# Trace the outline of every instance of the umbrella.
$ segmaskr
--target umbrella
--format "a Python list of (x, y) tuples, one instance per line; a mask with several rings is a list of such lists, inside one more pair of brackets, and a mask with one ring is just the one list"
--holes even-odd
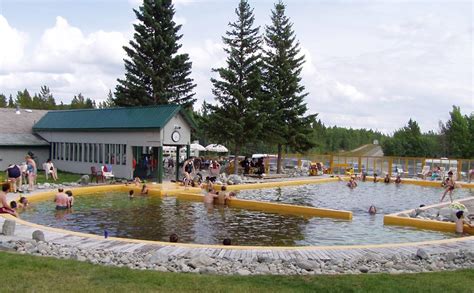
[(197, 143), (193, 143), (191, 144), (190, 145), (190, 149), (193, 150), (202, 151), (206, 151), (206, 148), (203, 146)]
[(228, 152), (228, 150), (225, 146), (218, 144), (211, 144), (205, 147), (207, 151), (216, 152)]

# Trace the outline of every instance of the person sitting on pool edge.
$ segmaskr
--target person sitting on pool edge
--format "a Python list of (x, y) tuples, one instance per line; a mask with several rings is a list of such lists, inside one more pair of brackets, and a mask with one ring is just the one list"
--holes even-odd
[(372, 204), (369, 208), (368, 213), (371, 215), (375, 215), (377, 212), (376, 207), (373, 205)]
[(169, 238), (169, 242), (173, 243), (177, 243), (179, 239), (178, 238), (177, 234), (174, 233), (170, 235)]
[(386, 184), (390, 183), (391, 180), (390, 179), (389, 173), (388, 175), (387, 173), (384, 179), (384, 183), (388, 183)]
[(69, 205), (69, 200), (67, 196), (64, 192), (64, 189), (62, 188), (58, 188), (58, 192), (55, 197), (54, 201), (56, 205), (56, 210), (64, 210), (68, 209)]

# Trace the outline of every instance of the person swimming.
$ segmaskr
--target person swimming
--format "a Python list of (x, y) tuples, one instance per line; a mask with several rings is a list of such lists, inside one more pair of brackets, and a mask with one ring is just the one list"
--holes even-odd
[(369, 208), (368, 213), (371, 215), (375, 215), (377, 212), (376, 207), (373, 205), (372, 204)]
[(358, 185), (354, 177), (351, 177), (348, 183), (347, 184), (348, 187), (350, 188), (354, 188), (358, 186)]

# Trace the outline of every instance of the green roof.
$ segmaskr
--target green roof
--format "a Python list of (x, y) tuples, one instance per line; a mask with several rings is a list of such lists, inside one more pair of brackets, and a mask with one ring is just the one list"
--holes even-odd
[(142, 130), (163, 128), (170, 119), (178, 113), (182, 114), (190, 126), (195, 129), (195, 125), (180, 105), (166, 105), (139, 107), (116, 108), (100, 109), (90, 109), (72, 110), (50, 111), (34, 125), (33, 131), (97, 131)]

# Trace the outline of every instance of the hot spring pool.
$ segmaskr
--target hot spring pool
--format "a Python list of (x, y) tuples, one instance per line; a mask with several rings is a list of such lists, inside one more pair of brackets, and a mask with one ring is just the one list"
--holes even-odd
[[(383, 215), (417, 207), (421, 204), (430, 205), (438, 202), (443, 189), (404, 185), (399, 185), (367, 182), (352, 190), (340, 182), (334, 183), (320, 184), (257, 190), (247, 190), (239, 192), (238, 198), (287, 203), (291, 204), (348, 210), (353, 212), (353, 221), (349, 221), (325, 218), (310, 218), (269, 213), (221, 206), (207, 207), (202, 203), (178, 199), (174, 197), (136, 197), (131, 201), (125, 193), (115, 192), (76, 196), (75, 205), (72, 211), (55, 211), (52, 201), (35, 202), (30, 209), (20, 214), (24, 220), (43, 225), (75, 231), (100, 235), (107, 229), (109, 236), (150, 240), (168, 241), (170, 234), (175, 233), (179, 235), (179, 242), (209, 244), (221, 244), (224, 238), (231, 238), (234, 245), (279, 246), (372, 244), (410, 242), (451, 238), (455, 234), (383, 225)], [(473, 195), (473, 191), (466, 189), (457, 189), (454, 194), (454, 198), (462, 198)], [(377, 206), (378, 214), (374, 216), (368, 215), (367, 210), (371, 204)]]

